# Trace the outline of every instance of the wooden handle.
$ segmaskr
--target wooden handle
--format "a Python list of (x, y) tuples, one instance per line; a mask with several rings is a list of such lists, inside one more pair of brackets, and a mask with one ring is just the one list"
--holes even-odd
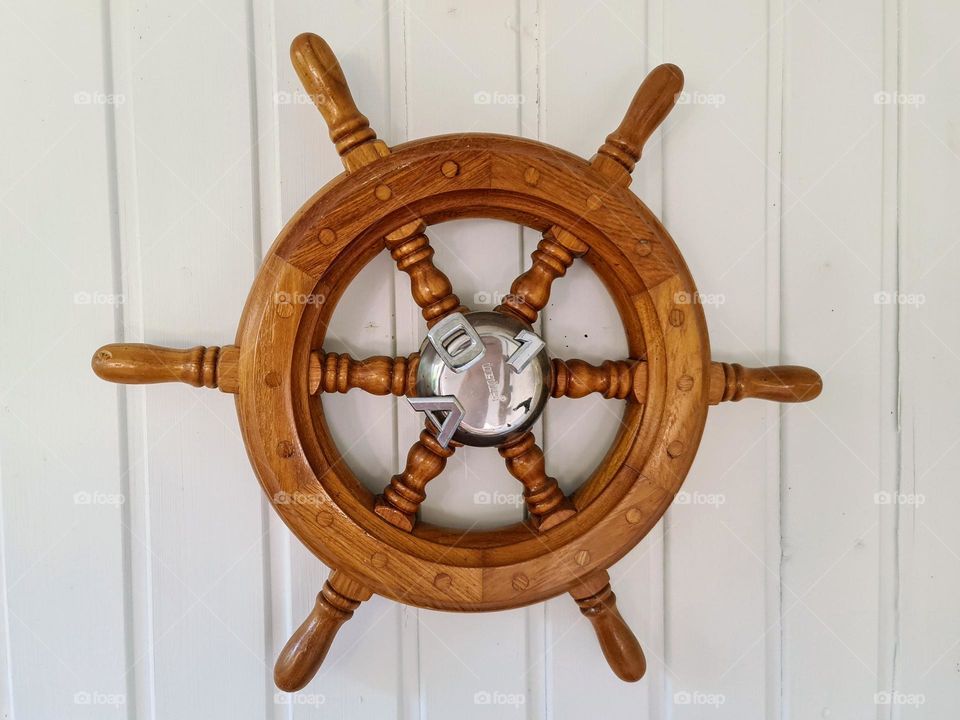
[(571, 592), (583, 615), (589, 619), (595, 631), (603, 654), (614, 673), (621, 679), (628, 682), (635, 682), (644, 676), (646, 668), (646, 660), (639, 642), (622, 617), (616, 605), (616, 597), (611, 589), (608, 573), (604, 570), (595, 573), (582, 581), (580, 585)]
[(671, 111), (683, 86), (683, 73), (676, 65), (662, 64), (652, 70), (640, 85), (619, 127), (609, 135), (592, 160), (593, 166), (621, 184), (629, 184), (630, 176), (646, 142)]
[(746, 368), (738, 364), (713, 362), (711, 368), (709, 398), (709, 404), (714, 405), (724, 401), (739, 401), (746, 398), (752, 398), (788, 403), (809, 401), (818, 397), (822, 389), (822, 381), (818, 373), (811, 369), (800, 366), (779, 366), (755, 368)]
[(351, 171), (389, 153), (385, 143), (377, 140), (375, 131), (370, 127), (368, 119), (357, 108), (338, 60), (329, 46), (321, 37), (311, 33), (304, 33), (294, 38), (290, 49), (291, 61), (304, 88), (320, 111), (329, 129), (329, 134), (347, 170)]
[(277, 659), (274, 670), (274, 679), (277, 687), (284, 691), (291, 692), (301, 689), (312, 679), (322, 664), (340, 627), (351, 618), (355, 609), (364, 601), (371, 597), (372, 592), (339, 571), (333, 570), (317, 597), (312, 611), (287, 642)]
[(196, 387), (219, 388), (222, 392), (238, 393), (238, 372), (239, 348), (235, 346), (215, 347), (196, 347), (188, 349), (169, 348), (146, 344), (109, 344), (98, 349), (91, 360), (93, 371), (101, 378), (111, 382), (127, 384), (148, 384), (170, 382), (182, 382)]

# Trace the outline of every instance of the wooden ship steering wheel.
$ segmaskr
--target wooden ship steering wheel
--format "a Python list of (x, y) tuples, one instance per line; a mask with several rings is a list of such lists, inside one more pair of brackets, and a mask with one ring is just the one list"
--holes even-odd
[[(607, 570), (638, 543), (666, 511), (692, 465), (710, 405), (749, 397), (791, 403), (813, 399), (821, 390), (820, 376), (808, 368), (787, 366), (752, 369), (711, 360), (705, 319), (686, 263), (664, 227), (627, 187), (645, 142), (673, 107), (683, 81), (679, 67), (661, 64), (642, 82), (622, 122), (589, 162), (547, 144), (509, 136), (474, 133), (431, 137), (388, 148), (355, 105), (340, 66), (328, 45), (318, 35), (302, 34), (292, 42), (291, 57), (300, 79), (325, 120), (346, 170), (305, 203), (284, 228), (264, 261), (246, 303), (234, 345), (180, 350), (141, 344), (110, 344), (96, 351), (92, 363), (97, 376), (119, 383), (182, 382), (234, 394), (246, 449), (264, 491), (288, 527), (331, 571), (309, 616), (291, 637), (274, 666), (277, 686), (290, 692), (306, 685), (320, 667), (338, 629), (373, 592), (418, 607), (455, 611), (514, 609), (568, 592), (594, 627), (604, 656), (622, 680), (637, 681), (645, 671), (644, 653), (617, 608)], [(326, 329), (340, 295), (364, 265), (385, 248), (410, 279), (411, 292), (430, 329), (419, 351), (405, 357), (354, 358), (323, 351)], [(432, 223), (468, 217), (499, 218), (542, 231), (530, 268), (514, 280), (510, 293), (493, 312), (469, 312), (435, 264), (425, 228)], [(377, 395), (405, 396), (425, 417), (425, 425), (404, 466), (377, 496), (366, 489), (346, 466), (327, 428), (321, 396), (356, 388)], [(469, 531), (432, 525), (416, 518), (427, 488), (459, 445), (494, 446), (523, 488), (528, 520), (505, 528)], [(615, 302), (627, 336), (629, 357), (596, 364), (552, 358), (533, 327), (553, 285), (579, 257), (594, 269)], [(592, 393), (624, 401), (620, 430), (601, 464), (569, 498), (545, 471), (544, 456), (531, 431), (549, 397), (580, 398)], [(288, 502), (290, 496), (307, 496), (311, 502)]]

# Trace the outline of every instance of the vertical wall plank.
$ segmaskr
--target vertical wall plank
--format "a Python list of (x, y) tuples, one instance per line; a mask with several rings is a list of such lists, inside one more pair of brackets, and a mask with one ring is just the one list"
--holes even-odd
[[(246, 6), (231, 2), (116, 4), (112, 40), (115, 50), (114, 85), (128, 100), (116, 113), (124, 291), (131, 297), (124, 314), (126, 339), (183, 347), (199, 343), (220, 344), (232, 341), (258, 253), (256, 165), (249, 45), (250, 18)], [(134, 651), (138, 717), (228, 717), (265, 713), (264, 598), (265, 530), (259, 488), (247, 463), (230, 397), (183, 387), (162, 386), (129, 389), (132, 557), (136, 586)]]
[(1, 716), (11, 718), (131, 716), (127, 678), (126, 589), (124, 542), (127, 492), (122, 445), (122, 400), (116, 389), (98, 382), (87, 364), (97, 346), (113, 339), (122, 298), (114, 280), (115, 201), (112, 177), (111, 95), (106, 13), (102, 6), (47, 6), (18, 1), (0, 7), (0, 38), (8, 55), (0, 73), (5, 108), (3, 124), (6, 138), (0, 151), (0, 330), (5, 344), (0, 359), (0, 493), (3, 559)]
[[(771, 355), (766, 319), (768, 290), (766, 253), (768, 172), (767, 168), (768, 8), (764, 1), (725, 4), (688, 0), (664, 5), (664, 57), (682, 67), (686, 78), (684, 100), (675, 110), (665, 134), (663, 215), (668, 229), (684, 253), (702, 296), (714, 358), (764, 365)], [(669, 668), (669, 697), (674, 718), (765, 716), (769, 694), (779, 690), (767, 685), (765, 631), (777, 621), (766, 598), (778, 574), (767, 526), (768, 492), (775, 492), (777, 478), (768, 476), (767, 434), (775, 429), (776, 408), (746, 402), (743, 406), (712, 408), (698, 457), (680, 495), (668, 514), (666, 529), (666, 662)]]
[[(645, 3), (612, 2), (589, 5), (571, 2), (545, 4), (541, 18), (544, 50), (541, 82), (544, 141), (589, 158), (620, 121), (648, 67)], [(651, 688), (659, 687), (664, 669), (660, 612), (662, 545), (656, 531), (610, 571), (619, 606), (647, 653), (648, 673), (638, 684), (625, 684), (612, 673), (600, 651), (592, 628), (567, 595), (548, 602), (547, 633), (549, 706), (553, 718), (580, 718), (590, 714), (614, 716), (627, 706), (639, 710), (633, 717), (647, 717)], [(563, 279), (558, 281), (544, 316), (544, 334), (552, 354), (562, 358), (581, 358), (595, 363), (627, 357), (625, 334), (616, 309), (601, 281), (586, 264), (577, 262)], [(545, 421), (548, 470), (557, 476), (567, 493), (576, 489), (602, 460), (619, 427), (625, 403), (594, 396), (576, 400), (553, 400), (548, 404)], [(648, 184), (644, 182), (646, 154), (635, 174), (639, 177), (634, 190), (644, 197), (643, 187), (659, 188), (659, 171)], [(577, 112), (576, 108), (590, 108), (590, 112)]]
[(783, 360), (807, 363), (823, 374), (825, 392), (815, 403), (784, 409), (783, 566), (784, 708), (789, 717), (828, 713), (837, 716), (874, 715), (878, 664), (880, 538), (878, 520), (884, 508), (875, 504), (875, 494), (881, 490), (879, 432), (888, 420), (880, 415), (886, 388), (881, 375), (881, 306), (874, 301), (883, 277), (883, 106), (874, 103), (874, 94), (883, 88), (883, 9), (876, 3), (860, 2), (837, 5), (792, 4), (786, 22), (783, 218)]
[(956, 680), (960, 662), (960, 623), (956, 611), (960, 572), (960, 529), (955, 518), (960, 496), (956, 478), (960, 467), (958, 394), (960, 347), (960, 327), (957, 322), (957, 278), (960, 265), (956, 192), (960, 178), (960, 102), (954, 81), (960, 68), (960, 53), (956, 41), (960, 10), (954, 3), (901, 3), (902, 64), (898, 100), (901, 129), (900, 201), (902, 209), (900, 231), (901, 423), (903, 446), (899, 503), (900, 649), (895, 679), (894, 712), (900, 717), (934, 717), (956, 715), (960, 700)]
[[(320, 115), (304, 93), (289, 62), (288, 45), (298, 33), (312, 31), (324, 37), (339, 58), (357, 104), (386, 143), (392, 144), (389, 82), (388, 3), (381, 0), (353, 3), (347, 8), (339, 2), (302, 3), (284, 0), (273, 3), (272, 19), (264, 14), (263, 23), (274, 23), (271, 44), (257, 60), (275, 65), (275, 86), (258, 88), (260, 109), (270, 108), (276, 122), (274, 147), (261, 147), (261, 157), (276, 168), (272, 202), (279, 206), (274, 225), (264, 240), (264, 252), (283, 222), (321, 186), (344, 170)], [(275, 696), (279, 703), (292, 703), (292, 717), (314, 717), (318, 712), (349, 717), (398, 717), (406, 701), (402, 691), (400, 657), (401, 607), (376, 596), (360, 608), (340, 632), (318, 676), (304, 690), (291, 697), (281, 693)], [(333, 437), (352, 470), (367, 487), (378, 492), (397, 470), (394, 421), (396, 400), (357, 392), (324, 396), (323, 405)], [(348, 352), (357, 358), (395, 352), (393, 310), (393, 269), (389, 256), (382, 252), (357, 276), (337, 306), (325, 340), (325, 351)], [(290, 634), (309, 612), (326, 575), (326, 568), (281, 524), (272, 525), (271, 542), (285, 557), (272, 573), (273, 593), (284, 621), (276, 623), (271, 662)]]

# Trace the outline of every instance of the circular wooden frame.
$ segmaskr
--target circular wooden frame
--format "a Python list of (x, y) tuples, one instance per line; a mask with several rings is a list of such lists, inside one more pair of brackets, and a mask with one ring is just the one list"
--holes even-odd
[[(697, 293), (678, 249), (652, 213), (626, 188), (613, 184), (584, 160), (541, 143), (504, 136), (472, 134), (423, 139), (401, 146), (375, 163), (335, 179), (306, 203), (277, 238), (251, 291), (236, 341), (243, 350), (237, 410), (250, 458), (267, 495), (294, 534), (327, 564), (342, 569), (382, 595), (413, 605), (444, 610), (494, 610), (536, 602), (567, 591), (579, 576), (610, 566), (636, 544), (664, 513), (690, 467), (705, 423), (710, 360), (706, 328), (701, 306), (681, 301)], [(344, 288), (368, 260), (383, 248), (383, 236), (419, 217), (429, 223), (464, 217), (501, 218), (544, 230), (555, 225), (573, 232), (591, 248), (584, 256), (611, 292), (626, 329), (631, 357), (645, 359), (648, 379), (643, 403), (628, 403), (619, 433), (604, 462), (573, 497), (577, 515), (549, 530), (537, 533), (527, 523), (493, 531), (467, 532), (419, 523), (411, 534), (397, 529), (372, 512), (374, 499), (344, 464), (327, 431), (320, 402), (312, 399), (307, 387), (309, 354), (322, 346), (325, 328)]]

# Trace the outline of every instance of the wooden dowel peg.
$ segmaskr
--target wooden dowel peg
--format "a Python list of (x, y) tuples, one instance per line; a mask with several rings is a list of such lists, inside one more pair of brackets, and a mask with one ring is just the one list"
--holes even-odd
[(338, 570), (332, 570), (317, 598), (312, 611), (290, 638), (277, 658), (274, 670), (274, 680), (279, 689), (289, 692), (297, 691), (307, 685), (320, 668), (340, 627), (351, 618), (357, 607), (373, 595), (370, 590)]
[(239, 348), (235, 346), (205, 347), (200, 346), (188, 349), (178, 349), (138, 343), (118, 343), (103, 346), (94, 353), (91, 363), (94, 372), (101, 378), (110, 382), (126, 384), (149, 384), (171, 382), (182, 382), (196, 387), (219, 388), (222, 392), (237, 393), (239, 388)]
[(638, 88), (620, 125), (607, 138), (591, 161), (594, 167), (610, 179), (624, 185), (628, 185), (636, 162), (640, 159), (644, 145), (670, 112), (683, 88), (683, 73), (676, 65), (662, 64), (652, 70)]
[(330, 138), (334, 143), (347, 171), (352, 171), (388, 154), (390, 149), (378, 139), (367, 118), (357, 108), (338, 60), (329, 46), (322, 38), (312, 33), (303, 33), (293, 40), (290, 50), (291, 61), (303, 86), (321, 113), (328, 126)]

